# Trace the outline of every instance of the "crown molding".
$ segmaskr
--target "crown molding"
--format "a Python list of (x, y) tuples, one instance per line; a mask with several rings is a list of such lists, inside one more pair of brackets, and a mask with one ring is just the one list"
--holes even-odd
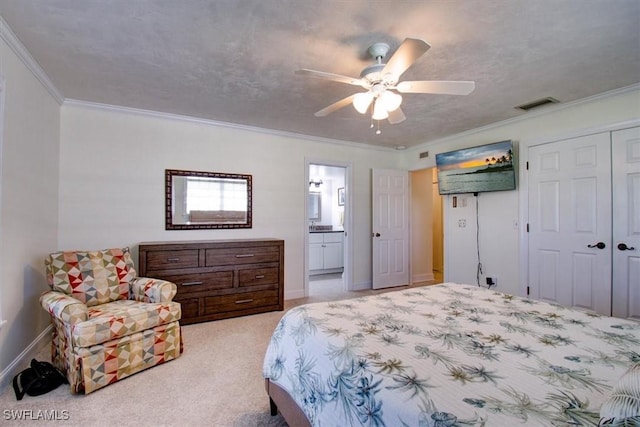
[(435, 147), (463, 137), (469, 136), (486, 131), (528, 120), (533, 118), (556, 113), (559, 111), (600, 100), (636, 91), (640, 91), (640, 82), (632, 85), (604, 92), (588, 97), (565, 103), (551, 105), (541, 109), (527, 112), (522, 115), (486, 125), (448, 136), (419, 144), (410, 148), (412, 153)]
[(32, 56), (1, 16), (0, 17), (0, 38), (2, 38), (24, 64), (57, 102), (60, 106), (64, 101), (64, 97), (49, 78), (44, 71)]
[(398, 152), (395, 148), (386, 147), (348, 141), (326, 138), (271, 129), (219, 121), (156, 111), (99, 103), (66, 98), (62, 105), (72, 107), (79, 107), (102, 111), (106, 111), (162, 119), (226, 128), (295, 139), (344, 146), (354, 148), (378, 151), (393, 152)]

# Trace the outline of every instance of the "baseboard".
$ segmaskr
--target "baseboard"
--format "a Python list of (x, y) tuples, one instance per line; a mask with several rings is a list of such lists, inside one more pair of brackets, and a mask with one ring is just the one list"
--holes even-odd
[(351, 289), (348, 290), (352, 291), (356, 291), (367, 290), (372, 289), (372, 282), (370, 281), (364, 281), (366, 282), (354, 283)]
[(417, 283), (431, 281), (435, 280), (435, 276), (434, 276), (433, 272), (429, 273), (426, 273), (413, 275), (412, 278), (412, 283)]
[(285, 289), (284, 298), (286, 300), (304, 298), (305, 296), (304, 290), (290, 291), (286, 291)]
[(0, 394), (4, 392), (7, 386), (11, 384), (13, 378), (23, 366), (27, 366), (30, 360), (36, 356), (37, 354), (43, 347), (51, 342), (51, 337), (52, 325), (50, 324), (6, 367), (0, 374)]

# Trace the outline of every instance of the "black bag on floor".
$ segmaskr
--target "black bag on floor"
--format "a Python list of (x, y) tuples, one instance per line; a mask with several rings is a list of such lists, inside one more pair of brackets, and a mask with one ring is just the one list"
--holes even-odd
[(49, 362), (42, 362), (32, 359), (31, 363), (31, 367), (24, 370), (16, 375), (13, 379), (13, 387), (17, 400), (21, 400), (25, 393), (31, 396), (38, 396), (49, 392), (64, 383), (68, 383), (68, 381), (62, 373)]

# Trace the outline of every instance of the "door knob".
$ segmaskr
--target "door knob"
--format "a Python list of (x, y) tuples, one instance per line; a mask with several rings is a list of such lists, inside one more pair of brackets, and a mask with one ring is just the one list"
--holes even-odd
[(598, 243), (591, 245), (587, 245), (588, 248), (593, 248), (604, 249), (606, 246), (607, 245), (603, 242), (598, 242)]
[(628, 247), (625, 243), (621, 243), (617, 245), (618, 249), (622, 251), (627, 250), (629, 250), (632, 251), (636, 249), (633, 247)]

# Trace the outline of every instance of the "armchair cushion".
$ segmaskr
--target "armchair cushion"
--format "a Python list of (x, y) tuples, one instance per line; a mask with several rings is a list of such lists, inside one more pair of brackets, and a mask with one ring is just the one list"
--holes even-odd
[(88, 308), (89, 319), (83, 322), (77, 323), (71, 331), (71, 339), (73, 347), (87, 347), (103, 343), (172, 322), (180, 319), (181, 315), (180, 304), (175, 302), (163, 303), (145, 303), (128, 300), (120, 300)]
[(89, 307), (118, 300), (128, 299), (130, 290), (128, 285), (137, 274), (128, 248), (116, 248), (96, 251), (69, 251), (50, 254), (45, 260), (48, 284), (54, 290), (71, 296), (83, 302)]

